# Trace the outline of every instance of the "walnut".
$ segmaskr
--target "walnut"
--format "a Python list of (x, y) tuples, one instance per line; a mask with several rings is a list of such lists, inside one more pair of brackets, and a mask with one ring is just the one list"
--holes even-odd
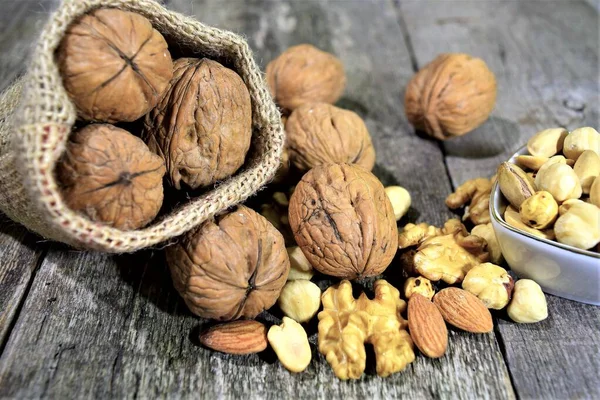
[(165, 173), (164, 162), (149, 150), (142, 140), (122, 129), (106, 124), (91, 124), (71, 135), (66, 150), (58, 164), (56, 172), (63, 198), (69, 208), (84, 214), (94, 221), (99, 221), (119, 229), (126, 230), (138, 229), (146, 225), (154, 219), (160, 210), (163, 199), (163, 184), (162, 179)]
[(405, 96), (405, 108), (408, 120), (414, 125), (416, 129), (423, 130), (437, 139), (442, 140), (455, 136), (460, 136), (471, 131), (483, 123), (488, 117), (494, 107), (496, 98), (496, 82), (494, 74), (490, 71), (484, 61), (466, 54), (456, 53), (449, 53), (440, 55), (416, 74), (407, 85)]
[(415, 359), (412, 340), (406, 330), (408, 324), (400, 314), (406, 310), (406, 303), (400, 299), (398, 290), (384, 280), (379, 280), (374, 283), (375, 298), (371, 301), (363, 292), (357, 300), (353, 298), (351, 282), (344, 280), (338, 285), (328, 288), (322, 296), (323, 311), (318, 314), (318, 333), (319, 351), (324, 355), (339, 379), (358, 379), (364, 373), (366, 357), (364, 344), (369, 343), (373, 345), (376, 361), (376, 373), (383, 377), (402, 370)]
[(492, 184), (491, 180), (486, 178), (477, 178), (466, 181), (456, 189), (454, 193), (450, 194), (446, 199), (446, 205), (451, 209), (457, 209), (469, 203), (464, 215), (463, 220), (470, 219), (474, 225), (485, 224), (490, 222), (489, 206)]
[(65, 88), (77, 108), (79, 116), (87, 120), (112, 122), (125, 121), (133, 121), (141, 117), (156, 105), (168, 85), (173, 73), (172, 69), (173, 65), (166, 41), (147, 19), (135, 13), (109, 8), (96, 10), (86, 15), (67, 29), (57, 52), (57, 59)]
[(167, 248), (166, 256), (175, 287), (191, 311), (198, 316), (222, 320), (232, 320), (240, 318), (254, 318), (262, 311), (274, 305), (286, 281), (291, 266), (281, 234), (264, 218), (252, 210), (244, 206), (238, 206), (234, 211), (205, 222), (196, 229), (184, 235), (176, 245)]
[(330, 164), (314, 168), (305, 175), (297, 186), (290, 200), (289, 211), (289, 221), (297, 243), (315, 269), (325, 274), (348, 279), (377, 275), (383, 272), (391, 262), (396, 252), (398, 237), (393, 209), (381, 183), (374, 175), (360, 167), (348, 164)]
[(285, 109), (292, 110), (305, 103), (318, 102), (335, 103), (343, 93), (346, 83), (346, 78), (343, 65), (336, 57), (307, 44), (303, 44), (289, 48), (278, 57), (267, 65), (266, 72), (267, 83), (272, 94), (278, 104)]
[(326, 103), (309, 103), (301, 106), (293, 111), (286, 124), (287, 142), (291, 161), (301, 171), (307, 171), (318, 165), (332, 163), (347, 163), (359, 165), (370, 171), (375, 163), (375, 153), (369, 133), (366, 126), (360, 117), (352, 111), (342, 109)]
[(252, 132), (252, 119), (250, 96), (248, 90), (243, 81), (235, 72), (214, 61), (206, 59), (182, 58), (174, 62), (174, 75), (169, 88), (161, 101), (146, 117), (143, 137), (151, 150), (162, 156), (165, 160), (169, 177), (174, 187), (180, 190), (182, 182), (192, 189), (206, 186), (232, 175), (242, 166), (249, 148)]
[(400, 249), (403, 249), (419, 245), (424, 241), (435, 236), (450, 234), (460, 233), (464, 236), (466, 236), (467, 231), (465, 226), (457, 219), (449, 219), (444, 225), (444, 227), (440, 228), (424, 223), (420, 223), (416, 225), (412, 223), (409, 223), (404, 226), (403, 231), (399, 233), (398, 243)]

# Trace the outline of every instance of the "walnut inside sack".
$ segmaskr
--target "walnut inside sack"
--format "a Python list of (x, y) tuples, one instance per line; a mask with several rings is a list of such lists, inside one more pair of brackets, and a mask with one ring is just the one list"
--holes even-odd
[(321, 273), (342, 278), (351, 279), (378, 275), (384, 271), (391, 262), (397, 250), (398, 236), (393, 208), (381, 182), (372, 174), (361, 167), (349, 164), (329, 164), (316, 167), (304, 175), (291, 197), (289, 207), (289, 221), (297, 243), (313, 267)]
[(87, 120), (108, 122), (133, 121), (143, 116), (159, 101), (173, 74), (173, 65), (166, 41), (147, 19), (138, 14), (111, 8), (102, 8), (84, 16), (67, 29), (57, 52), (57, 59), (64, 86), (77, 108), (79, 116)]
[(368, 170), (372, 169), (375, 163), (375, 151), (368, 130), (362, 119), (352, 111), (342, 109), (326, 103), (309, 103), (301, 106), (293, 111), (286, 123), (287, 143), (290, 160), (301, 171), (307, 171), (318, 165), (332, 163), (346, 163), (359, 165)]
[(286, 282), (290, 267), (290, 263), (282, 235), (263, 217), (245, 206), (238, 206), (235, 210), (208, 221), (183, 236), (177, 244), (167, 248), (166, 255), (174, 285), (191, 311), (198, 316), (220, 320), (232, 320), (242, 318), (254, 318), (261, 312), (273, 306)]
[(65, 153), (57, 165), (56, 172), (63, 198), (69, 208), (84, 214), (92, 220), (101, 222), (123, 230), (131, 230), (141, 228), (153, 220), (160, 210), (163, 200), (163, 177), (165, 173), (165, 166), (161, 158), (151, 152), (142, 140), (126, 131), (108, 124), (93, 124), (85, 127), (71, 135)]
[(252, 114), (250, 96), (247, 88), (239, 75), (215, 61), (207, 59), (183, 58), (175, 61), (173, 78), (168, 90), (157, 106), (146, 116), (143, 137), (151, 150), (158, 154), (165, 160), (171, 184), (176, 188), (181, 189), (183, 183), (192, 189), (207, 186), (232, 175), (242, 166), (249, 148), (252, 134)]
[(415, 74), (408, 84), (405, 95), (405, 110), (408, 119), (415, 128), (426, 132), (437, 139), (442, 140), (468, 133), (483, 123), (488, 117), (494, 107), (496, 98), (496, 80), (494, 75), (483, 60), (461, 53), (446, 53), (439, 56)]

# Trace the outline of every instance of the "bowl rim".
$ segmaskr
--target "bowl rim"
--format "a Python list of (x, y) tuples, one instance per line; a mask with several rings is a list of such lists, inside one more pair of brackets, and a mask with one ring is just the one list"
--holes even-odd
[[(545, 244), (551, 246), (559, 248), (573, 253), (598, 259), (600, 259), (600, 253), (590, 251), (581, 249), (555, 241), (539, 237), (513, 227), (504, 221), (499, 211), (499, 207), (496, 206), (496, 202), (500, 203), (500, 193), (498, 181), (496, 180), (492, 187), (491, 196), (489, 207), (490, 216), (504, 228), (518, 234)], [(514, 159), (518, 156), (528, 154), (527, 147), (525, 144), (513, 154), (508, 161), (514, 163)]]

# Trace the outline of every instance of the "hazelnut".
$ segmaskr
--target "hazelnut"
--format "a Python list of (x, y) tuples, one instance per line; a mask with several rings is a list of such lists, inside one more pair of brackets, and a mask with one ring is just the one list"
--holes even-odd
[(405, 96), (405, 110), (408, 119), (416, 129), (423, 130), (437, 139), (444, 140), (450, 137), (463, 135), (471, 131), (483, 123), (488, 117), (494, 107), (496, 99), (496, 79), (483, 60), (459, 53), (449, 53), (440, 55), (430, 63), (416, 73), (407, 85)]
[(546, 129), (539, 132), (529, 139), (527, 146), (528, 152), (533, 156), (544, 158), (549, 158), (561, 152), (563, 148), (563, 144), (565, 139), (568, 134), (567, 130), (563, 128), (554, 128), (550, 129)]
[(312, 354), (306, 332), (300, 324), (292, 319), (287, 317), (283, 317), (281, 326), (274, 325), (270, 327), (267, 336), (268, 342), (275, 352), (282, 365), (291, 372), (302, 372), (307, 368), (312, 358)]
[(544, 163), (545, 163), (550, 159), (547, 157), (527, 155), (520, 155), (515, 158), (516, 164), (522, 168), (526, 168), (534, 171), (538, 171)]
[(409, 192), (405, 188), (398, 186), (389, 186), (385, 188), (385, 192), (391, 202), (394, 212), (395, 218), (398, 222), (407, 212), (411, 205), (411, 197)]
[(585, 202), (579, 199), (570, 199), (565, 201), (559, 206), (558, 211), (558, 215), (561, 216), (567, 212), (574, 204), (583, 203)]
[(582, 188), (578, 178), (573, 169), (569, 165), (558, 162), (545, 167), (546, 163), (539, 171), (535, 179), (535, 183), (538, 190), (549, 192), (558, 203), (569, 199), (575, 199), (580, 197), (582, 193)]
[(83, 16), (68, 28), (57, 52), (57, 60), (65, 88), (77, 108), (79, 116), (87, 120), (112, 122), (125, 121), (133, 121), (141, 117), (156, 105), (166, 89), (173, 74), (173, 65), (166, 41), (160, 33), (153, 28), (149, 20), (136, 13), (124, 11), (113, 8), (101, 8)]
[(590, 249), (600, 242), (600, 208), (592, 204), (583, 202), (574, 204), (562, 215), (558, 218), (554, 226), (554, 231), (556, 235), (556, 239), (561, 243), (573, 246), (582, 249)]
[(592, 185), (591, 186), (589, 195), (589, 199), (591, 203), (600, 208), (600, 176), (596, 177)]
[(286, 123), (287, 145), (291, 162), (301, 171), (307, 171), (318, 165), (334, 163), (342, 163), (357, 164), (370, 171), (375, 163), (375, 153), (369, 133), (362, 119), (352, 111), (342, 109), (326, 103), (307, 103), (294, 110)]
[(597, 177), (600, 176), (600, 156), (595, 152), (591, 150), (585, 150), (579, 157), (575, 163), (573, 169), (575, 173), (578, 177), (584, 194), (589, 194), (592, 184)]
[(491, 263), (483, 263), (473, 267), (466, 275), (462, 283), (462, 288), (478, 297), (486, 306), (487, 308), (500, 310), (508, 304), (512, 294), (514, 283), (513, 279), (504, 268), (498, 266)]
[(424, 277), (421, 276), (417, 277), (411, 277), (407, 278), (404, 284), (403, 291), (404, 295), (407, 300), (415, 293), (419, 294), (425, 297), (430, 300), (432, 299), (435, 293), (433, 286), (431, 281)]
[(563, 152), (566, 157), (573, 160), (577, 160), (580, 155), (586, 150), (591, 150), (600, 155), (600, 134), (594, 128), (588, 127), (583, 127), (574, 130), (565, 138)]
[(532, 280), (526, 279), (519, 279), (514, 285), (512, 300), (508, 306), (507, 313), (512, 320), (519, 323), (533, 323), (541, 321), (547, 318), (548, 314), (546, 299), (541, 287), (537, 283)]
[(313, 278), (314, 272), (312, 266), (304, 255), (302, 251), (297, 245), (293, 247), (288, 247), (287, 250), (290, 261), (290, 272), (288, 276), (288, 281), (297, 280), (309, 280)]
[(504, 219), (507, 224), (515, 228), (526, 232), (535, 236), (550, 240), (555, 239), (554, 231), (552, 229), (540, 230), (531, 227), (527, 225), (522, 222), (520, 214), (516, 209), (509, 205), (504, 212)]
[(324, 52), (309, 44), (304, 44), (291, 47), (266, 66), (266, 78), (271, 93), (277, 103), (285, 109), (292, 110), (306, 103), (318, 102), (335, 103), (343, 93), (346, 83), (346, 78), (343, 65), (340, 60), (331, 54)]
[(521, 220), (526, 224), (537, 229), (544, 229), (553, 224), (558, 215), (558, 204), (550, 193), (546, 191), (540, 191), (528, 198), (521, 204), (520, 209)]
[(279, 307), (286, 316), (293, 319), (298, 322), (307, 322), (315, 316), (320, 306), (321, 300), (321, 289), (315, 284), (307, 280), (296, 280), (287, 282), (281, 292), (278, 302)]

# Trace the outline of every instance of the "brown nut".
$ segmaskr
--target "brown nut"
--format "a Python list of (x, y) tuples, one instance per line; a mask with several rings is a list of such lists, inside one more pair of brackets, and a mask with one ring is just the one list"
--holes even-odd
[(165, 40), (146, 18), (136, 13), (118, 10), (113, 8), (102, 8), (85, 15), (68, 28), (57, 52), (57, 60), (65, 88), (77, 108), (79, 116), (87, 120), (112, 122), (125, 121), (133, 121), (141, 117), (156, 105), (168, 85), (173, 73), (171, 57)]
[(251, 320), (245, 320), (230, 322), (214, 326), (201, 333), (199, 340), (201, 344), (213, 350), (229, 354), (234, 354), (238, 355), (258, 353), (266, 349), (267, 345), (267, 330), (264, 324)]
[(162, 206), (163, 198), (163, 177), (165, 173), (164, 162), (156, 155), (150, 152), (142, 140), (122, 129), (106, 124), (93, 124), (73, 133), (68, 142), (66, 151), (57, 166), (56, 172), (63, 198), (69, 208), (84, 214), (94, 221), (98, 221), (123, 230), (131, 230), (143, 227), (154, 219)]
[(269, 88), (276, 102), (285, 109), (293, 110), (303, 104), (315, 102), (335, 103), (343, 93), (346, 83), (346, 78), (343, 65), (340, 60), (331, 54), (324, 52), (309, 44), (304, 44), (291, 47), (266, 66), (266, 77)]
[(532, 196), (535, 192), (535, 187), (522, 169), (512, 163), (504, 162), (498, 167), (498, 182), (502, 193), (505, 197), (515, 208), (519, 208), (522, 202), (526, 199)]
[(324, 274), (350, 279), (377, 275), (384, 271), (391, 262), (397, 250), (398, 236), (393, 209), (381, 183), (374, 175), (358, 166), (347, 164), (330, 164), (316, 167), (304, 175), (290, 199), (289, 214), (290, 225), (297, 243), (315, 269)]
[(160, 155), (166, 162), (168, 175), (173, 186), (180, 190), (182, 182), (192, 189), (209, 185), (234, 174), (244, 162), (250, 143), (252, 133), (251, 106), (249, 91), (238, 74), (215, 61), (205, 59), (183, 58), (174, 62), (174, 75), (169, 88), (160, 102), (145, 118), (143, 137), (151, 150)]
[(166, 256), (175, 287), (191, 311), (201, 317), (222, 320), (231, 320), (241, 318), (254, 318), (262, 311), (274, 305), (286, 281), (290, 266), (282, 235), (264, 218), (249, 208), (239, 205), (235, 210), (208, 221), (183, 236), (178, 243), (167, 248)]
[(584, 194), (589, 194), (592, 184), (597, 177), (600, 176), (600, 156), (595, 152), (591, 150), (585, 150), (579, 157), (574, 165), (573, 169), (579, 180)]
[(496, 82), (495, 77), (483, 60), (459, 53), (449, 53), (440, 55), (414, 75), (407, 86), (405, 96), (405, 110), (408, 119), (415, 128), (426, 132), (430, 135), (440, 140), (444, 140), (450, 137), (463, 135), (471, 131), (483, 123), (488, 117), (494, 107), (496, 99)]
[(491, 314), (483, 302), (474, 295), (462, 289), (451, 287), (443, 289), (434, 296), (433, 302), (437, 306), (446, 322), (458, 328), (468, 332), (477, 333), (484, 333), (491, 332), (493, 328), (493, 322)]
[(520, 213), (522, 222), (536, 229), (545, 229), (552, 225), (558, 216), (558, 205), (556, 201), (550, 193), (545, 191), (540, 191), (527, 199), (521, 204)]
[(586, 150), (591, 150), (600, 155), (600, 134), (594, 128), (588, 127), (583, 127), (574, 130), (565, 138), (563, 152), (566, 157), (576, 161), (581, 154)]
[(567, 130), (563, 128), (553, 128), (549, 129), (543, 130), (535, 134), (527, 143), (527, 149), (531, 155), (540, 158), (549, 158), (561, 152), (563, 148), (563, 144), (565, 139), (568, 134)]
[(462, 288), (467, 291), (475, 295), (485, 304), (487, 308), (500, 310), (507, 306), (511, 298), (514, 285), (514, 280), (505, 269), (491, 263), (482, 263), (472, 268), (467, 274), (462, 283)]
[(286, 124), (287, 143), (290, 159), (295, 166), (301, 171), (307, 171), (318, 165), (333, 163), (347, 163), (359, 165), (370, 171), (375, 163), (375, 153), (369, 133), (362, 119), (352, 111), (342, 109), (326, 103), (309, 103), (296, 108), (290, 116)]

